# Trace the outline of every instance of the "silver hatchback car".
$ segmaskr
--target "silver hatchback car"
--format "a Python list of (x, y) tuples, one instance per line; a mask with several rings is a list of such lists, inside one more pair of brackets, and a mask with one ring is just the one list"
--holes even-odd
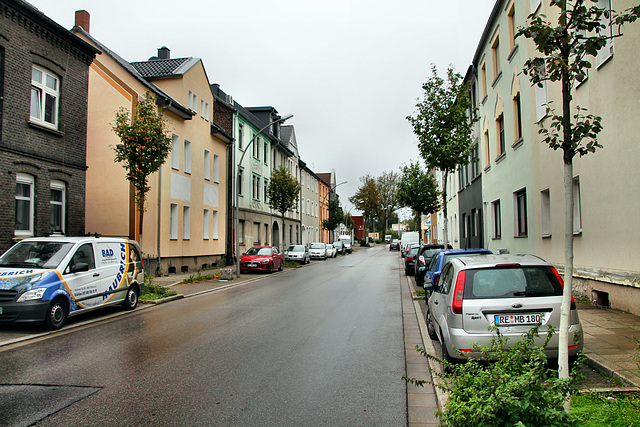
[[(489, 328), (493, 326), (513, 343), (537, 323), (541, 325), (536, 343), (542, 347), (551, 325), (559, 331), (563, 286), (563, 280), (555, 268), (545, 260), (533, 255), (483, 255), (452, 259), (446, 264), (428, 301), (427, 324), (430, 337), (442, 343), (443, 359), (450, 361), (461, 360), (482, 355), (473, 349), (473, 343), (488, 347), (494, 334)], [(570, 313), (569, 344), (569, 356), (574, 356), (583, 348), (583, 332), (573, 298)], [(558, 358), (559, 335), (556, 331), (546, 348), (546, 355), (550, 358)]]

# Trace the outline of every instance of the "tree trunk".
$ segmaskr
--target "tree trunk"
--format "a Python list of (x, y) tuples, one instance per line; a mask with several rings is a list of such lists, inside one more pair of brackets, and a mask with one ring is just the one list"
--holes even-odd
[(448, 247), (448, 222), (447, 199), (447, 179), (448, 175), (447, 171), (443, 171), (444, 176), (443, 181), (443, 189), (442, 193), (443, 203), (443, 212), (444, 216), (443, 223), (444, 236), (443, 240), (444, 248), (447, 249)]
[(139, 244), (142, 251), (143, 248), (143, 225), (144, 209), (144, 205), (140, 206), (139, 207), (140, 214), (139, 231)]
[[(573, 194), (573, 172), (572, 161), (575, 154), (572, 144), (571, 107), (571, 87), (567, 76), (563, 74), (562, 85), (563, 111), (563, 148), (565, 211), (565, 251), (564, 284), (561, 312), (559, 336), (558, 371), (559, 378), (569, 378), (570, 372), (568, 354), (571, 298), (572, 292), (573, 262), (573, 209), (574, 205)], [(568, 395), (563, 408), (570, 413), (571, 397)]]

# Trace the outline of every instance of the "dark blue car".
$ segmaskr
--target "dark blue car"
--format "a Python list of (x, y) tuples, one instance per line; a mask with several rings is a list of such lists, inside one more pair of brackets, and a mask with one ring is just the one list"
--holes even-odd
[(429, 265), (424, 274), (423, 286), (427, 295), (427, 299), (431, 290), (437, 281), (441, 273), (444, 266), (449, 259), (467, 256), (483, 254), (492, 254), (492, 252), (487, 249), (480, 248), (478, 249), (455, 249), (443, 250), (437, 253), (432, 257)]

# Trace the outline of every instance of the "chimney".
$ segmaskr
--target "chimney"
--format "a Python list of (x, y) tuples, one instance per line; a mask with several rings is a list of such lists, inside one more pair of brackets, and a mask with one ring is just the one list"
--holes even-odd
[(170, 49), (165, 46), (158, 48), (158, 57), (160, 60), (169, 59), (170, 59)]
[(87, 33), (90, 33), (90, 14), (85, 10), (79, 10), (75, 12), (75, 26), (83, 28)]

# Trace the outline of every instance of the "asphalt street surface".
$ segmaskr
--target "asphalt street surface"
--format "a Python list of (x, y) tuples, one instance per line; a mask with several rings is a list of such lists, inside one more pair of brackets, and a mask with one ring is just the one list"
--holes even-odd
[(381, 247), (326, 261), (317, 261), (298, 269), (284, 271), (259, 280), (134, 312), (127, 315), (43, 337), (0, 350), (0, 425), (115, 425), (195, 425), (274, 426), (367, 425), (402, 426), (407, 424), (407, 412), (402, 313), (397, 267), (397, 254)]

